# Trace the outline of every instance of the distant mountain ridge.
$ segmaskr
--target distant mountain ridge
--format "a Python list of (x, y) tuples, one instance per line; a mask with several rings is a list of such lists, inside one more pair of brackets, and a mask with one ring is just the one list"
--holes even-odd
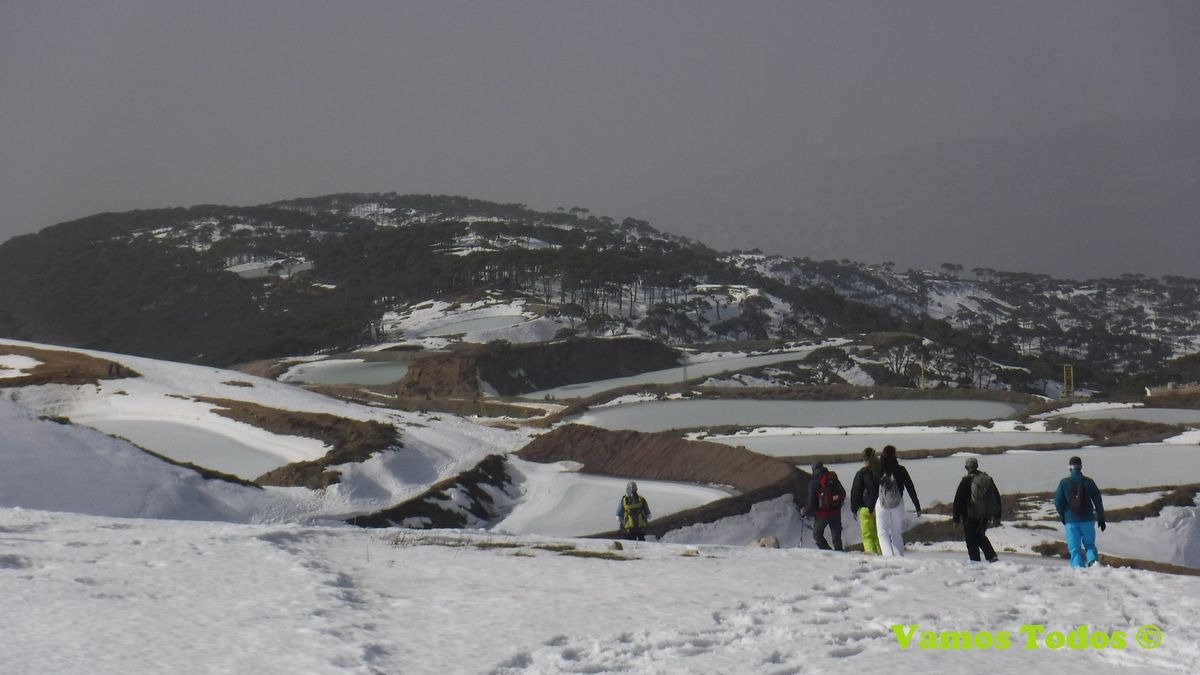
[(944, 343), (958, 343), (975, 356), (1003, 364), (1029, 360), (1082, 362), (1097, 372), (1125, 373), (1149, 370), (1200, 348), (1200, 280), (1169, 276), (1159, 279), (1137, 275), (1083, 282), (948, 264), (939, 272), (898, 272), (891, 266), (742, 253), (722, 254), (692, 240), (663, 233), (644, 221), (598, 217), (582, 209), (537, 212), (519, 204), (500, 204), (458, 197), (386, 193), (332, 195), (247, 207), (206, 206), (98, 214), (0, 244), (0, 335), (221, 366), (260, 358), (345, 350), (394, 338), (383, 317), (437, 298), (449, 301), (488, 293), (527, 298), (534, 309), (571, 327), (563, 335), (639, 335), (674, 344), (735, 340), (774, 340), (901, 330)]

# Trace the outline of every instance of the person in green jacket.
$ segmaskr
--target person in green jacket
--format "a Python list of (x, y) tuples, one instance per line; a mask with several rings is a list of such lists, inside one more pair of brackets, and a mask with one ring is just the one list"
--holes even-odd
[(1073, 455), (1068, 462), (1070, 475), (1060, 481), (1055, 496), (1055, 506), (1059, 516), (1065, 527), (1065, 538), (1070, 554), (1071, 566), (1080, 568), (1096, 564), (1098, 557), (1095, 528), (1097, 524), (1102, 532), (1107, 528), (1101, 494), (1094, 480), (1083, 475), (1081, 458)]
[(880, 462), (873, 447), (866, 447), (862, 453), (864, 465), (854, 476), (850, 495), (851, 505), (851, 512), (860, 524), (864, 551), (870, 554), (883, 555), (876, 528), (875, 509), (879, 493)]
[(620, 530), (631, 540), (645, 541), (645, 530), (651, 517), (651, 513), (647, 500), (638, 493), (636, 482), (630, 481), (626, 487), (626, 493), (622, 497), (618, 505), (616, 513)]

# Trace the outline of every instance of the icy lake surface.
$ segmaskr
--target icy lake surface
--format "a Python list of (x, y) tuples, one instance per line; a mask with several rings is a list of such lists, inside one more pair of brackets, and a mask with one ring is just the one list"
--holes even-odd
[(280, 381), (314, 384), (343, 384), (382, 385), (394, 383), (403, 378), (409, 367), (408, 361), (365, 361), (357, 360), (335, 360), (307, 363), (296, 366), (280, 377)]
[(190, 462), (206, 468), (235, 475), (247, 479), (253, 479), (268, 471), (287, 464), (287, 459), (206, 429), (177, 423), (148, 420), (105, 420), (93, 422), (88, 425), (108, 434), (123, 437), (135, 444), (152, 450), (179, 462)]
[(668, 384), (690, 379), (722, 373), (775, 364), (802, 360), (818, 347), (780, 353), (714, 359), (688, 363), (684, 366), (644, 373), (637, 375), (569, 385), (530, 393), (522, 397), (530, 399), (543, 399), (548, 396), (554, 399), (587, 397), (608, 390), (626, 386), (650, 384)]
[(853, 453), (869, 446), (878, 449), (889, 443), (900, 450), (992, 447), (1051, 444), (1067, 445), (1088, 440), (1088, 436), (1046, 432), (947, 432), (949, 433), (852, 434), (756, 435), (710, 436), (702, 440), (743, 447), (761, 454), (780, 457), (829, 453)]
[(912, 423), (954, 419), (987, 420), (1007, 418), (1023, 409), (1021, 405), (990, 401), (956, 400), (866, 400), (844, 401), (779, 401), (693, 399), (656, 401), (624, 404), (594, 409), (569, 421), (605, 428), (650, 432), (687, 428), (700, 428), (727, 425), (756, 426), (778, 425), (791, 426), (857, 426)]
[(1081, 419), (1116, 419), (1173, 424), (1200, 424), (1200, 410), (1138, 407), (1140, 408), (1126, 408), (1084, 411), (1068, 413), (1061, 416)]

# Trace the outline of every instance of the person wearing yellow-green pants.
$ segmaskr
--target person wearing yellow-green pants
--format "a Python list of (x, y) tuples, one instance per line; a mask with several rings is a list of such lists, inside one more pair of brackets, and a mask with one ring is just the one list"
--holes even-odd
[(874, 507), (878, 498), (879, 488), (880, 462), (872, 447), (866, 447), (862, 453), (864, 465), (856, 474), (853, 480), (851, 491), (851, 512), (857, 519), (861, 529), (864, 553), (882, 555), (882, 550), (878, 537), (874, 512)]

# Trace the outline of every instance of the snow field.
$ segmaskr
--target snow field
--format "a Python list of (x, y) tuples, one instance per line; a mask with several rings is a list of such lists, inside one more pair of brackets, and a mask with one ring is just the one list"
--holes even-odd
[[(3, 508), (0, 512), (0, 592), (14, 611), (0, 612), (0, 658), (8, 672), (306, 672), (502, 673), (881, 672), (900, 663), (919, 672), (1195, 672), (1200, 666), (1200, 579), (1107, 568), (1073, 571), (1015, 559), (991, 565), (965, 565), (960, 555), (919, 554), (900, 560), (807, 550), (627, 543), (624, 561), (569, 556), (539, 547), (554, 544), (598, 551), (605, 541), (508, 538), (448, 531), (404, 535), (344, 528), (121, 520)], [(1028, 623), (1066, 632), (1081, 624), (1096, 630), (1129, 632), (1131, 645), (1124, 650), (1023, 648), (956, 651), (903, 650), (891, 629), (893, 623), (935, 631), (1017, 631)], [(1143, 624), (1157, 624), (1165, 634), (1162, 646), (1150, 651), (1133, 642), (1132, 635)], [(518, 547), (480, 549), (470, 544), (484, 541)]]

